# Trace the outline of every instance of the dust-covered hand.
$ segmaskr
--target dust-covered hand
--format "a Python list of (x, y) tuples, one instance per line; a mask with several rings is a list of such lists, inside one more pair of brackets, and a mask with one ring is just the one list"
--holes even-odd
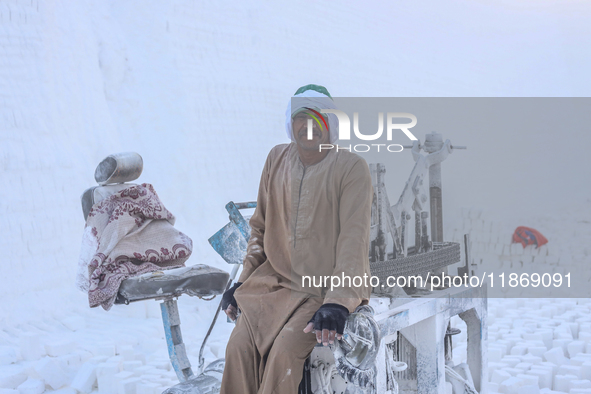
[(238, 308), (237, 303), (234, 297), (234, 293), (237, 288), (243, 283), (241, 282), (237, 282), (229, 289), (225, 292), (222, 297), (221, 308), (232, 321), (236, 320)]
[(341, 305), (332, 303), (328, 303), (321, 306), (313, 316), (303, 331), (307, 333), (315, 330), (315, 332), (318, 343), (322, 343), (326, 347), (329, 343), (333, 345), (335, 337), (339, 340), (341, 339), (349, 312), (347, 308)]

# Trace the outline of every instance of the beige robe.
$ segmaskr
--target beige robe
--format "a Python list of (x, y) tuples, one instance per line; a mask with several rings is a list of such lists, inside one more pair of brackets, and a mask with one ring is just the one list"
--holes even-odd
[[(236, 330), (248, 331), (248, 337), (261, 358), (266, 358), (279, 334), (284, 337), (286, 324), (297, 319), (301, 331), (321, 303), (339, 303), (352, 312), (363, 302), (369, 299), (371, 288), (348, 286), (334, 289), (320, 288), (302, 284), (302, 276), (315, 276), (317, 284), (319, 277), (330, 276), (369, 277), (369, 239), (373, 188), (367, 163), (357, 155), (346, 151), (331, 150), (321, 162), (305, 168), (300, 160), (295, 143), (275, 146), (269, 154), (262, 173), (255, 212), (250, 220), (252, 230), (242, 273), (239, 279), (243, 284), (234, 294), (242, 314), (232, 337), (239, 336)], [(315, 335), (296, 333), (294, 337), (295, 342), (282, 340), (282, 347), (291, 342), (292, 349), (283, 349), (282, 355), (297, 354), (303, 347), (307, 356), (315, 344)], [(291, 373), (293, 379), (301, 379), (304, 356), (299, 358)], [(231, 369), (232, 338), (228, 345), (227, 364)], [(263, 373), (259, 370), (257, 378), (264, 387)], [(235, 369), (246, 373), (243, 366)], [(277, 365), (287, 365), (283, 360)]]
[(324, 303), (336, 303), (346, 306), (351, 313), (364, 300), (369, 300), (371, 287), (340, 287), (332, 291), (308, 286), (302, 287), (302, 276), (358, 276), (369, 275), (369, 236), (373, 191), (369, 169), (365, 160), (351, 152), (331, 150), (321, 162), (305, 168), (300, 160), (295, 143), (275, 146), (268, 155), (261, 178), (256, 210), (249, 222), (252, 230), (242, 273), (239, 280), (244, 283), (234, 294), (242, 312), (264, 330), (253, 327), (258, 349), (265, 349), (293, 312), (307, 297), (314, 296), (324, 297)]

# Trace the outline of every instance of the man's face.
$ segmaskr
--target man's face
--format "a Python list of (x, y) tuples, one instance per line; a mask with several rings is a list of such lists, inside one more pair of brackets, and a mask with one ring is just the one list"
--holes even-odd
[[(320, 144), (330, 144), (330, 134), (324, 123), (328, 124), (328, 119), (324, 116), (321, 120), (318, 115), (311, 113), (311, 110), (297, 113), (292, 119), (292, 130), (295, 141), (300, 148), (304, 150), (313, 150), (318, 152)], [(312, 140), (308, 139), (308, 119), (311, 119), (312, 123)], [(321, 125), (317, 124), (320, 122)]]

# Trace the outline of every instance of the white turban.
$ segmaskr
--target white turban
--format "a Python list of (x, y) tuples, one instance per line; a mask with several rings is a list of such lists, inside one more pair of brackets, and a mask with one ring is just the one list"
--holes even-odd
[[(292, 116), (304, 108), (310, 108), (320, 112), (321, 109), (337, 109), (332, 99), (324, 94), (310, 89), (294, 96), (302, 99), (297, 100), (298, 106), (297, 108), (291, 108), (292, 100), (289, 100), (286, 112), (286, 130), (288, 138), (294, 142), (295, 142), (292, 131)], [(330, 143), (335, 143), (338, 139), (338, 120), (335, 114), (323, 114), (328, 116), (328, 121), (330, 136)]]

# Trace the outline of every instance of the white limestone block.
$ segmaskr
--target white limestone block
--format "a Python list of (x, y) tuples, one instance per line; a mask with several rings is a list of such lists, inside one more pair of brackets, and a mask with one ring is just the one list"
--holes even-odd
[(508, 364), (511, 368), (521, 362), (521, 358), (517, 356), (504, 356), (501, 360), (502, 363), (504, 363)]
[(581, 331), (581, 324), (579, 327), (579, 334), (578, 339), (586, 343), (586, 344), (591, 341), (591, 332), (583, 331)]
[[(90, 361), (93, 357), (92, 353), (90, 351), (83, 349), (80, 348), (75, 351), (76, 354), (79, 354), (81, 364), (86, 363), (84, 362)], [(98, 364), (100, 362), (95, 362), (95, 364)]]
[(157, 369), (154, 366), (150, 365), (144, 365), (134, 369), (134, 373), (139, 376), (141, 374), (157, 373)]
[(501, 358), (503, 357), (503, 349), (499, 347), (489, 347), (488, 350), (488, 358), (489, 362), (501, 362)]
[(521, 357), (522, 362), (526, 362), (531, 364), (533, 365), (540, 364), (542, 361), (542, 357), (540, 356), (536, 356), (530, 353), (527, 354)]
[(512, 355), (520, 355), (518, 356), (524, 355), (526, 354), (528, 349), (527, 346), (519, 345), (515, 345), (517, 346), (513, 346), (510, 353)]
[(96, 373), (99, 393), (104, 394), (111, 394), (117, 392), (117, 386), (115, 385), (115, 381), (114, 376), (120, 372), (120, 365), (116, 361), (111, 363), (102, 363), (97, 365)]
[(580, 389), (571, 389), (569, 392), (569, 394), (584, 394), (591, 393), (591, 389), (582, 389), (578, 388)]
[(58, 360), (48, 357), (44, 357), (35, 364), (34, 370), (52, 389), (56, 390), (62, 387), (67, 383), (68, 377), (66, 373), (63, 369)]
[(582, 379), (586, 379), (591, 380), (591, 362), (589, 361), (587, 361), (580, 365), (580, 372), (579, 377)]
[(562, 347), (555, 347), (550, 350), (544, 353), (544, 358), (545, 360), (553, 363), (553, 364), (560, 365), (564, 364), (568, 361), (567, 360), (564, 354), (564, 351)]
[(166, 370), (170, 370), (171, 369), (171, 365), (169, 360), (163, 359), (156, 359), (158, 360), (153, 360), (148, 363), (148, 365), (151, 365), (157, 368), (158, 369)]
[(526, 374), (524, 373), (525, 374), (520, 374), (515, 377), (517, 377), (523, 380), (525, 386), (526, 385), (534, 385), (537, 387), (539, 383), (539, 379), (537, 376), (533, 375)]
[(560, 260), (558, 256), (553, 255), (549, 255), (547, 256), (546, 257), (546, 264), (551, 265), (556, 265), (558, 264)]
[[(452, 382), (446, 381), (445, 384), (445, 394), (453, 394), (453, 387), (451, 383)], [(489, 386), (489, 391), (490, 389), (490, 384)]]
[(72, 341), (63, 340), (63, 341), (50, 342), (45, 344), (45, 349), (48, 355), (54, 357), (66, 355), (72, 353), (76, 350), (76, 343)]
[(531, 363), (522, 362), (520, 363), (519, 363), (513, 368), (518, 369), (519, 369), (525, 372), (531, 368), (533, 364)]
[(22, 383), (27, 380), (27, 374), (25, 368), (19, 365), (9, 365), (5, 366), (0, 366), (0, 388), (13, 389), (17, 388)]
[(41, 344), (39, 335), (32, 333), (26, 333), (21, 335), (19, 339), (19, 346), (23, 359), (29, 361), (35, 361), (39, 359), (46, 354), (45, 350)]
[(122, 365), (123, 367), (123, 362), (125, 361), (124, 357), (120, 355), (116, 356), (110, 357), (106, 360), (106, 362), (111, 363), (117, 363), (119, 366), (121, 371), (122, 369), (123, 371)]
[(501, 243), (497, 243), (497, 240), (495, 240), (492, 249), (495, 255), (501, 256), (504, 252), (504, 245)]
[(117, 347), (117, 354), (123, 357), (125, 361), (134, 361), (135, 359), (135, 354), (132, 346), (128, 345), (124, 346)]
[[(499, 371), (503, 370), (501, 369), (503, 368), (507, 368), (508, 366), (507, 364), (495, 362), (489, 362), (488, 365), (488, 380), (492, 382), (492, 377), (494, 372), (498, 370)], [(505, 377), (507, 378), (511, 375), (509, 374), (508, 373), (509, 376)]]
[(45, 384), (42, 380), (34, 379), (28, 379), (18, 386), (18, 390), (19, 394), (42, 394), (45, 390)]
[(561, 365), (558, 370), (558, 374), (563, 375), (571, 375), (580, 376), (581, 372), (581, 368), (580, 366), (570, 365)]
[(563, 349), (563, 352), (566, 356), (567, 352), (567, 347), (569, 343), (573, 341), (572, 336), (571, 334), (564, 331), (560, 332), (556, 332), (555, 335), (557, 338), (552, 341), (553, 345), (552, 347), (554, 348), (559, 347)]
[(584, 380), (574, 380), (570, 381), (569, 390), (575, 389), (591, 389), (591, 381), (586, 379)]
[(137, 361), (140, 361), (144, 366), (146, 363), (146, 355), (143, 353), (135, 353), (134, 359)]
[(567, 350), (569, 357), (569, 358), (573, 358), (577, 353), (583, 353), (585, 349), (586, 344), (582, 341), (578, 340), (577, 341), (573, 341), (567, 344)]
[(553, 375), (556, 375), (559, 367), (558, 365), (551, 362), (545, 361), (544, 363), (543, 361), (539, 367), (540, 368), (545, 368), (550, 371)]
[[(548, 350), (552, 348), (553, 333), (553, 329), (546, 328), (543, 328), (536, 331), (540, 334), (541, 334), (543, 343), (544, 343)], [(554, 312), (552, 312), (553, 310), (548, 309), (548, 313), (549, 312), (553, 315)]]
[(538, 255), (544, 255), (544, 256), (548, 254), (548, 247), (547, 245), (543, 245), (539, 247)]
[(513, 368), (504, 368), (501, 370), (508, 372), (511, 376), (515, 376), (514, 377), (523, 372), (521, 369)]
[(523, 385), (523, 380), (519, 378), (515, 377), (510, 377), (501, 383), (499, 388), (499, 392), (503, 394), (518, 394), (518, 391), (519, 387)]
[(534, 376), (538, 378), (538, 386), (541, 388), (547, 388), (551, 389), (552, 387), (553, 379), (553, 375), (547, 371), (538, 369), (531, 369), (524, 374), (529, 375), (530, 375)]
[(144, 394), (140, 392), (137, 392), (137, 384), (141, 382), (140, 378), (134, 377), (133, 377), (121, 380), (118, 384), (118, 394)]
[(545, 352), (549, 350), (544, 346), (531, 346), (529, 347), (528, 348), (528, 352), (534, 356), (535, 356), (541, 359), (543, 357)]
[(173, 385), (170, 384), (171, 380), (168, 378), (161, 377), (161, 378), (154, 379), (151, 381), (165, 387), (169, 387)]
[(122, 371), (114, 375), (113, 374), (113, 379), (116, 383), (118, 388), (119, 382), (134, 377), (134, 375), (132, 372), (126, 371)]
[[(526, 332), (522, 334), (523, 339), (524, 339), (528, 341), (543, 341), (543, 338), (542, 333), (538, 332), (532, 332), (534, 333)], [(539, 311), (534, 312), (537, 313), (539, 313)]]
[(112, 376), (122, 371), (121, 370), (119, 363), (115, 362), (105, 362), (97, 365), (97, 368), (96, 373), (97, 377), (102, 376)]
[(73, 380), (70, 386), (76, 390), (81, 393), (90, 393), (95, 382), (96, 382), (97, 376), (96, 377), (97, 364), (87, 362), (80, 367)]
[(177, 380), (177, 376), (175, 371), (173, 370), (169, 370), (171, 371), (166, 371), (162, 373), (163, 378), (164, 377), (168, 377), (168, 378), (173, 380)]
[(528, 384), (521, 386), (518, 389), (518, 394), (539, 394), (540, 392), (540, 390), (538, 386), (536, 385), (526, 385)]
[[(160, 385), (159, 384), (152, 382), (148, 382), (142, 381), (144, 382), (139, 382), (136, 389), (138, 394), (159, 394), (165, 389)], [(450, 388), (451, 386), (450, 382), (446, 382), (446, 388), (447, 388), (448, 383)], [(453, 393), (448, 393), (451, 394)]]
[(80, 353), (76, 352), (72, 353), (70, 353), (62, 356), (56, 357), (62, 365), (76, 369), (78, 369), (82, 364), (80, 356)]
[(122, 365), (123, 370), (132, 372), (136, 370), (135, 369), (142, 367), (144, 365), (140, 362), (142, 361), (124, 361)]
[(15, 389), (0, 388), (0, 394), (19, 394), (19, 391)]
[[(514, 345), (514, 343), (512, 343), (512, 341), (504, 339), (499, 339), (494, 343), (498, 346), (504, 346), (505, 350), (504, 351), (505, 354), (509, 354), (509, 353), (511, 349)], [(504, 333), (500, 332), (501, 338), (503, 337)]]
[(92, 362), (98, 365), (99, 364), (107, 362), (108, 357), (104, 356), (94, 356), (86, 360), (87, 361)]
[(585, 362), (587, 362), (591, 361), (591, 359), (577, 355), (578, 356), (572, 357), (570, 359), (570, 365), (582, 366)]
[[(570, 327), (573, 338), (578, 338), (579, 332), (579, 323), (575, 322), (569, 322), (568, 325)], [(581, 352), (583, 351), (582, 349)]]
[(116, 348), (114, 344), (108, 343), (98, 343), (89, 349), (94, 356), (102, 356), (111, 357), (116, 355)]
[(577, 380), (577, 376), (573, 375), (561, 375), (559, 374), (554, 377), (554, 384), (553, 389), (556, 391), (568, 392), (570, 388), (569, 388), (571, 379), (572, 380)]
[[(154, 382), (158, 379), (162, 378), (163, 376), (157, 373), (150, 373), (148, 374), (144, 374), (137, 376), (138, 375), (134, 375), (139, 378), (143, 381), (148, 382)], [(158, 370), (153, 370), (156, 371)]]
[(522, 255), (524, 250), (523, 251), (523, 247), (521, 243), (512, 243), (510, 247), (510, 254), (513, 255)]

